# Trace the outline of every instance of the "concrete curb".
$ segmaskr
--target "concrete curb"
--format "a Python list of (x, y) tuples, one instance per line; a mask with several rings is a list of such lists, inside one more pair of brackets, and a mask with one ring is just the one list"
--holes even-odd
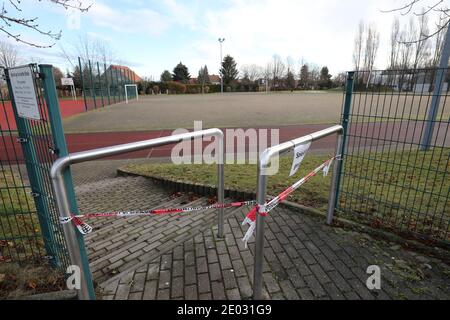
[[(359, 231), (382, 239), (400, 244), (404, 249), (417, 251), (435, 257), (444, 261), (445, 263), (450, 264), (450, 248), (448, 244), (444, 242), (435, 242), (433, 246), (427, 245), (417, 240), (407, 239), (396, 234), (380, 229), (376, 229), (366, 225), (340, 217), (334, 217), (333, 226), (347, 228)], [(124, 176), (145, 177), (160, 185), (171, 189), (177, 192), (191, 192), (199, 195), (208, 196), (214, 196), (218, 193), (215, 185), (206, 185), (176, 181), (133, 173), (119, 168), (116, 173), (120, 176)], [(283, 201), (280, 205), (291, 208), (300, 213), (322, 218), (325, 224), (326, 218), (326, 213), (319, 210), (289, 201)], [(256, 194), (252, 192), (248, 192), (231, 189), (225, 189), (225, 197), (230, 197), (239, 200), (255, 200)]]
[(10, 300), (77, 300), (77, 292), (74, 290), (61, 290), (63, 291), (58, 291), (46, 293), (37, 294), (33, 295), (20, 297), (12, 299)]

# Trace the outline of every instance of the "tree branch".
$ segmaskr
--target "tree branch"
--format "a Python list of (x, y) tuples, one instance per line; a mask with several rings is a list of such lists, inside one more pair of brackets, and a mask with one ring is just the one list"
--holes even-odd
[[(12, 38), (18, 42), (31, 46), (39, 48), (46, 48), (53, 47), (57, 41), (61, 38), (62, 33), (61, 29), (59, 32), (47, 31), (41, 28), (37, 22), (39, 17), (29, 18), (17, 17), (22, 12), (21, 5), (22, 5), (21, 0), (8, 0), (7, 4), (9, 4), (12, 9), (11, 11), (16, 11), (16, 13), (11, 13), (5, 8), (5, 0), (0, 11), (0, 23), (0, 31), (7, 35), (7, 37)], [(23, 39), (22, 35), (11, 30), (16, 26), (23, 27), (53, 40), (55, 41), (49, 45), (41, 45)], [(61, 6), (66, 9), (74, 9), (83, 12), (87, 12), (92, 5), (84, 6), (82, 0), (47, 0), (54, 4)], [(42, 0), (37, 1), (42, 2)]]

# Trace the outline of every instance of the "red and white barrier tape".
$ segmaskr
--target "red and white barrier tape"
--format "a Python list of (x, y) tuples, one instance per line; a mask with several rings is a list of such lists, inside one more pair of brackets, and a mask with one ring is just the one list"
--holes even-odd
[(92, 227), (86, 223), (81, 220), (81, 218), (108, 217), (119, 217), (142, 216), (160, 215), (169, 214), (173, 214), (177, 213), (198, 211), (221, 208), (239, 207), (244, 206), (251, 205), (255, 205), (257, 201), (253, 200), (251, 201), (247, 201), (227, 203), (221, 204), (219, 203), (207, 206), (188, 207), (176, 208), (156, 209), (152, 210), (132, 211), (117, 211), (101, 213), (92, 213), (77, 215), (70, 215), (70, 217), (60, 217), (60, 223), (65, 224), (72, 222), (77, 228), (81, 234), (87, 234), (92, 232)]
[(248, 224), (249, 228), (242, 239), (245, 243), (245, 247), (247, 247), (247, 243), (253, 234), (256, 227), (256, 216), (258, 213), (264, 217), (280, 203), (288, 197), (289, 195), (314, 176), (322, 169), (325, 177), (328, 173), (334, 159), (340, 159), (340, 155), (331, 158), (326, 161), (302, 178), (293, 184), (283, 191), (277, 196), (263, 205), (256, 205), (246, 216), (242, 224), (243, 225)]
[(258, 205), (256, 200), (237, 202), (219, 204), (221, 203), (206, 206), (158, 209), (137, 211), (116, 211), (100, 213), (92, 213), (77, 215), (72, 214), (68, 217), (60, 217), (60, 224), (66, 224), (72, 222), (81, 234), (85, 235), (92, 232), (92, 227), (80, 218), (106, 217), (119, 217), (142, 216), (160, 215), (207, 210), (211, 209), (237, 207), (255, 205), (247, 215), (242, 224), (242, 225), (249, 224), (249, 228), (242, 239), (247, 247), (247, 242), (253, 234), (256, 227), (256, 216), (258, 213), (263, 216), (265, 216), (293, 192), (323, 169), (324, 176), (326, 176), (333, 161), (340, 158), (339, 155), (329, 159), (292, 185), (286, 189), (277, 196), (263, 205)]

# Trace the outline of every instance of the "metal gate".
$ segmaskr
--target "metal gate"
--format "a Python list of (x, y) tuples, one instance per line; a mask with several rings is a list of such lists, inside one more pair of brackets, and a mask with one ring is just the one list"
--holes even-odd
[[(0, 260), (22, 262), (31, 260), (48, 259), (53, 266), (64, 272), (69, 264), (69, 259), (56, 205), (50, 177), (50, 167), (56, 159), (67, 154), (67, 149), (63, 132), (61, 118), (53, 74), (53, 69), (51, 65), (38, 65), (33, 64), (28, 66), (34, 76), (34, 83), (40, 116), (39, 120), (20, 117), (14, 100), (9, 74), (15, 69), (1, 69), (3, 83), (1, 96), (0, 151), (1, 180), (0, 229)], [(69, 189), (69, 200), (72, 204), (72, 210), (76, 211), (72, 181), (69, 172), (65, 183)]]
[(449, 132), (450, 102), (449, 69), (422, 69), (420, 70), (394, 70), (349, 72), (342, 115), (342, 124), (344, 128), (344, 156), (336, 205), (338, 213), (354, 220), (424, 240), (434, 242), (438, 241), (447, 246), (450, 242), (450, 136)]

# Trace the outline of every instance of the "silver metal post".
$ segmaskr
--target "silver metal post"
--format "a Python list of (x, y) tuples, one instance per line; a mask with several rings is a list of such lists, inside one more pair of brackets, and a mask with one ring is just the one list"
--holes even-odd
[[(341, 136), (343, 132), (343, 127), (341, 125), (337, 125), (315, 132), (309, 135), (303, 136), (266, 149), (261, 153), (258, 162), (257, 185), (257, 202), (259, 206), (265, 204), (266, 198), (267, 175), (266, 170), (269, 166), (271, 160), (274, 156), (278, 156), (292, 149), (297, 145), (321, 139), (332, 134), (337, 133)], [(254, 268), (253, 299), (257, 300), (261, 299), (262, 294), (264, 250), (264, 219), (266, 218), (258, 213), (256, 219), (256, 230)], [(342, 140), (338, 140), (338, 145), (342, 143)], [(339, 170), (334, 170), (333, 175)]]
[[(224, 192), (225, 188), (224, 175), (224, 160), (225, 162), (224, 155), (225, 151), (224, 150), (224, 139), (222, 133), (218, 142), (218, 147), (220, 151), (218, 154), (217, 164), (218, 172), (218, 180), (217, 191), (218, 203), (224, 203)], [(224, 221), (224, 208), (218, 208), (218, 232), (217, 237), (222, 238), (223, 237)]]
[[(72, 164), (84, 162), (110, 156), (171, 144), (178, 143), (184, 140), (210, 136), (214, 136), (219, 140), (218, 160), (218, 200), (223, 202), (224, 196), (223, 162), (224, 156), (224, 137), (223, 132), (219, 129), (208, 129), (153, 139), (117, 145), (74, 153), (67, 155), (56, 160), (52, 166), (50, 173), (55, 194), (56, 202), (60, 216), (63, 217), (70, 217), (70, 210), (64, 180), (64, 172)], [(72, 265), (82, 266), (82, 262), (80, 248), (78, 245), (75, 228), (70, 224), (63, 224), (63, 231)], [(90, 299), (86, 279), (82, 273), (81, 289), (77, 291), (79, 299), (84, 300)], [(223, 231), (223, 210), (218, 209), (219, 233)]]
[[(335, 201), (337, 185), (338, 185), (340, 167), (342, 163), (341, 157), (335, 159), (333, 166), (333, 171), (332, 178), (329, 195), (327, 215), (327, 224), (331, 226), (333, 218), (335, 207)], [(335, 155), (338, 155), (342, 149), (343, 137), (342, 133), (338, 133), (336, 140)]]
[[(254, 274), (254, 278), (253, 299), (258, 300), (262, 299), (262, 282), (263, 266), (264, 254), (263, 250), (264, 246), (264, 227), (265, 217), (259, 214), (258, 214), (256, 218), (256, 236), (255, 243)], [(262, 174), (261, 173), (260, 165), (258, 163), (257, 200), (258, 205), (263, 205), (266, 200), (266, 192), (267, 176)]]

